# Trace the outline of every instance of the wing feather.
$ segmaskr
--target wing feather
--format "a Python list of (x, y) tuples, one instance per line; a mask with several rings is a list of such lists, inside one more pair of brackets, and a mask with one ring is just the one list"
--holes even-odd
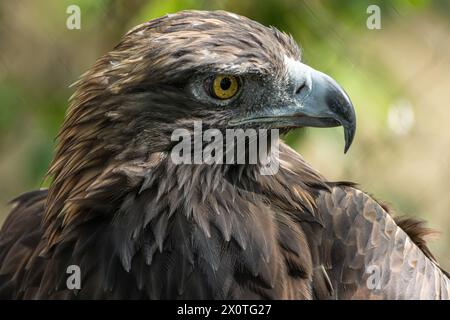
[(322, 192), (318, 200), (318, 208), (324, 221), (325, 229), (322, 241), (321, 252), (323, 263), (334, 289), (334, 298), (339, 299), (449, 299), (450, 293), (450, 280), (428, 253), (413, 241), (403, 229), (399, 227), (389, 213), (375, 200), (363, 192), (352, 187), (344, 186), (335, 186), (331, 193)]

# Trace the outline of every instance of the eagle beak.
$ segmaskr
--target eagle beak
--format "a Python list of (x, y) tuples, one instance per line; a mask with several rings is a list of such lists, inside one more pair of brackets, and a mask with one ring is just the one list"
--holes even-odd
[(348, 96), (342, 88), (338, 85), (336, 81), (327, 75), (312, 68), (300, 62), (288, 59), (286, 63), (290, 85), (289, 86), (288, 92), (283, 93), (283, 98), (281, 104), (279, 99), (273, 99), (278, 101), (270, 104), (277, 105), (257, 111), (247, 117), (230, 121), (230, 125), (240, 125), (248, 123), (266, 123), (273, 127), (285, 128), (294, 127), (329, 127), (344, 126), (345, 146), (344, 153), (346, 153), (352, 144), (356, 129), (356, 118), (354, 108)]
[(351, 101), (346, 93), (336, 81), (329, 76), (310, 67), (302, 63), (296, 62), (290, 71), (291, 78), (296, 83), (294, 97), (294, 104), (293, 108), (286, 108), (287, 114), (291, 116), (293, 123), (297, 126), (320, 127), (328, 127), (343, 126), (344, 130), (345, 144), (344, 154), (348, 151), (353, 141), (356, 129), (356, 118), (354, 108)]

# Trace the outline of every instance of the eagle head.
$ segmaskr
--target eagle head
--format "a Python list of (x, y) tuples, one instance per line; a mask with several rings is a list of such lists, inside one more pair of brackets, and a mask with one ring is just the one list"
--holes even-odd
[(345, 134), (345, 151), (350, 147), (355, 131), (355, 113), (347, 94), (332, 78), (302, 63), (301, 51), (291, 36), (238, 15), (222, 11), (183, 11), (149, 21), (130, 30), (113, 50), (101, 57), (89, 71), (85, 73), (75, 85), (77, 89), (71, 99), (69, 109), (59, 135), (59, 144), (49, 172), (53, 179), (48, 199), (47, 214), (48, 219), (59, 212), (77, 211), (76, 202), (68, 199), (88, 199), (105, 185), (116, 181), (118, 175), (108, 178), (118, 170), (133, 171), (116, 187), (104, 191), (108, 199), (120, 198), (116, 193), (132, 183), (130, 176), (142, 176), (149, 167), (173, 148), (172, 134), (175, 129), (192, 129), (193, 121), (201, 119), (203, 128), (215, 128), (221, 130), (229, 128), (279, 129), (283, 132), (295, 127), (330, 127), (343, 125)]
[[(79, 80), (62, 133), (63, 138), (79, 139), (71, 128), (93, 124), (90, 128), (90, 133), (95, 133), (104, 149), (125, 154), (153, 151), (167, 151), (172, 145), (170, 137), (174, 129), (192, 125), (192, 120), (201, 120), (205, 127), (221, 128), (277, 128), (283, 130), (298, 127), (330, 127), (343, 125), (345, 134), (345, 151), (350, 147), (355, 131), (355, 115), (353, 107), (346, 93), (332, 78), (302, 63), (300, 50), (292, 37), (273, 28), (269, 28), (247, 18), (223, 11), (208, 12), (198, 11), (184, 11), (147, 22), (132, 29), (113, 50), (104, 56)], [(85, 136), (87, 130), (80, 130)]]

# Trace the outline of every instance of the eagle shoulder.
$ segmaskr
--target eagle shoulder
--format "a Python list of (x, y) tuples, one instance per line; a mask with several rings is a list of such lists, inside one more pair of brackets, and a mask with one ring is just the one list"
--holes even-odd
[(42, 237), (41, 223), (47, 194), (47, 190), (37, 190), (23, 194), (12, 201), (13, 208), (4, 223), (0, 231), (0, 298), (15, 298), (20, 290), (19, 287), (24, 277), (26, 266), (34, 255)]
[(324, 224), (324, 229), (320, 251), (321, 261), (327, 272), (335, 289), (334, 298), (345, 299), (437, 299), (448, 298), (450, 294), (450, 280), (433, 259), (416, 244), (379, 202), (367, 194), (352, 186), (335, 185), (330, 192), (322, 192), (318, 199), (318, 208)]

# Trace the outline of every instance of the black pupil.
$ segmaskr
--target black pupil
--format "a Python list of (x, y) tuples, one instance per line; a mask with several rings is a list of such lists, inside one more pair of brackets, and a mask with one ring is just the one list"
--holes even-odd
[(226, 77), (222, 79), (220, 83), (220, 86), (222, 90), (228, 90), (231, 86), (231, 80), (227, 77)]

